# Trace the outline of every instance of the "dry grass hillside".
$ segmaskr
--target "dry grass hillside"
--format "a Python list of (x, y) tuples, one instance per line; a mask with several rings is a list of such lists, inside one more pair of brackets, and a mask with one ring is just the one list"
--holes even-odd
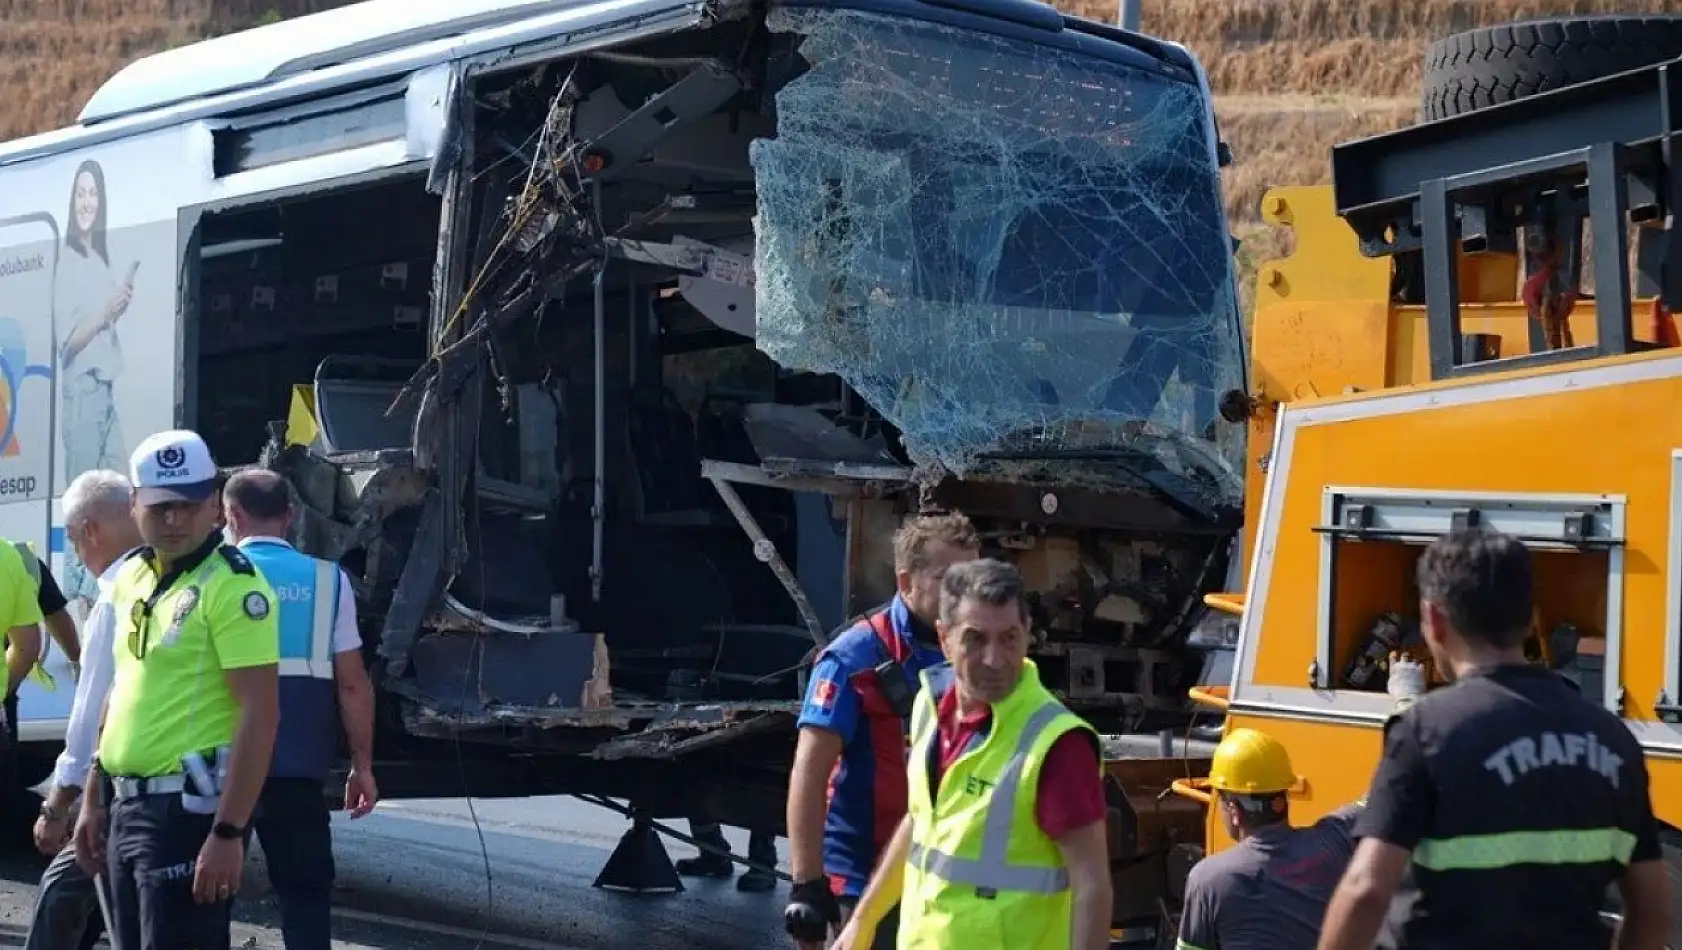
[(70, 124), (94, 90), (121, 67), (144, 55), (280, 17), (294, 16), (344, 4), (348, 0), (0, 0), (0, 88), (7, 93), (0, 101), (0, 141)]
[[(1606, 13), (1668, 12), (1668, 0), (1144, 0), (1141, 23), (1147, 32), (1188, 44), (1210, 72), (1223, 132), (1237, 159), (1225, 178), (1230, 210), (1241, 231), (1253, 229), (1260, 197), (1270, 184), (1322, 183), (1328, 174), (1328, 149), (1334, 142), (1394, 128), (1416, 117), (1423, 51), (1432, 40), (1468, 27), (1538, 16)], [(0, 141), (70, 122), (94, 87), (127, 62), (152, 51), (271, 19), (343, 5), (347, 0), (0, 0), (0, 87), (9, 93), (0, 104)], [(1096, 19), (1114, 20), (1116, 0), (1057, 0), (1067, 10)]]

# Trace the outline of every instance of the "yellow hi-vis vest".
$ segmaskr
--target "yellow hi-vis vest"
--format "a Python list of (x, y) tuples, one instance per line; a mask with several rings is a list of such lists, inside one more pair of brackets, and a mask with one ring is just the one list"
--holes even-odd
[(963, 753), (942, 777), (937, 798), (930, 799), (929, 762), (937, 754), (936, 695), (927, 670), (912, 714), (908, 807), (912, 840), (906, 864), (897, 950), (1066, 950), (1070, 946), (1072, 905), (1069, 876), (1057, 845), (1037, 826), (1036, 811), (1039, 772), (1052, 745), (1061, 735), (1079, 728), (1097, 734), (1042, 686), (1033, 661), (1026, 661), (1019, 684), (1005, 700), (993, 706), (989, 733), (979, 745)]
[[(12, 542), (14, 548), (18, 551), (32, 585), (31, 597), (38, 597), (41, 583), (41, 563), (30, 545), (24, 542)], [(56, 679), (43, 667), (43, 662), (49, 649), (50, 639), (43, 630), (41, 658), (34, 664), (29, 675), (48, 691), (56, 691)], [(0, 631), (0, 650), (9, 646), (9, 636)]]

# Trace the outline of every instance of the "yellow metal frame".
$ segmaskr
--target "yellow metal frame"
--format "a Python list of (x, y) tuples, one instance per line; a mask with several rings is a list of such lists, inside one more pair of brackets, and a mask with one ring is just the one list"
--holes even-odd
[[(1595, 563), (1601, 580), (1575, 562), (1543, 584), (1544, 620), (1567, 619), (1592, 631), (1613, 624), (1623, 634), (1606, 643), (1606, 690), (1623, 689), (1625, 719), (1648, 748), (1655, 807), (1665, 822), (1682, 827), (1682, 729), (1657, 722), (1653, 700), (1669, 685), (1672, 702), (1682, 694), (1682, 420), (1666, 410), (1682, 403), (1682, 350), (1670, 349), (1432, 382), (1424, 308), (1391, 303), (1391, 260), (1361, 256), (1353, 231), (1336, 216), (1329, 187), (1293, 187), (1270, 190), (1262, 204), (1266, 222), (1293, 231), (1295, 250), (1258, 268), (1252, 338), (1252, 396), (1257, 408), (1249, 423), (1243, 593), (1207, 594), (1205, 605), (1241, 618), (1242, 632), (1233, 685), (1201, 685), (1189, 693), (1195, 702), (1226, 713), (1225, 728), (1258, 728), (1285, 742), (1303, 784), (1294, 794), (1293, 822), (1309, 821), (1364, 795), (1378, 756), (1387, 696), (1309, 688), (1307, 669), (1315, 659), (1323, 598), (1320, 523), (1329, 485), (1378, 490), (1537, 496), (1602, 496), (1622, 499), (1624, 546)], [(1529, 351), (1530, 319), (1517, 295), (1521, 265), (1515, 255), (1485, 254), (1459, 258), (1463, 332), (1496, 335), (1505, 356)], [(1336, 596), (1352, 598), (1350, 612), (1377, 605), (1412, 612), (1393, 576), (1399, 562), (1382, 563), (1392, 548), (1366, 571), (1339, 569)], [(1594, 340), (1592, 303), (1572, 313), (1572, 333), (1580, 344)], [(1634, 306), (1635, 339), (1653, 341), (1649, 299)], [(1207, 784), (1182, 779), (1172, 791), (1207, 803)], [(1212, 853), (1231, 843), (1212, 815), (1206, 843)]]

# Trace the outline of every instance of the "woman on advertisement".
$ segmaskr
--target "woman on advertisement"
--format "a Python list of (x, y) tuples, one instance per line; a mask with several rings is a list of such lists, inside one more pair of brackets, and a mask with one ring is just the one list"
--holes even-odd
[[(81, 162), (73, 178), (62, 253), (56, 274), (54, 327), (63, 334), (59, 357), (63, 478), (67, 481), (84, 472), (97, 469), (120, 469), (127, 456), (113, 396), (113, 384), (124, 366), (116, 326), (132, 301), (138, 259), (128, 265), (120, 283), (112, 267), (107, 242), (108, 198), (103, 170), (96, 160)], [(73, 596), (92, 597), (92, 580), (77, 559), (67, 556), (66, 580)]]

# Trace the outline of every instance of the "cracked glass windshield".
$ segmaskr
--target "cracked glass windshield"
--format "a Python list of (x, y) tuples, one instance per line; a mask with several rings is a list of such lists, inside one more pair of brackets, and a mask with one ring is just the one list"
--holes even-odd
[(1206, 100), (1196, 85), (1101, 59), (926, 22), (849, 11), (781, 9), (770, 14), (771, 29), (802, 34), (800, 55), (811, 67), (776, 93), (778, 136), (754, 142), (751, 157), (758, 184), (758, 344), (783, 365), (836, 373), (900, 428), (916, 462), (966, 474), (1009, 460), (1104, 459), (1111, 469), (1146, 466), (1188, 478), (1210, 502), (1229, 505), (1239, 496), (1243, 427), (1216, 425), (1217, 394), (1244, 384), (1230, 242), (1219, 202), (1219, 179), (1208, 135)]

